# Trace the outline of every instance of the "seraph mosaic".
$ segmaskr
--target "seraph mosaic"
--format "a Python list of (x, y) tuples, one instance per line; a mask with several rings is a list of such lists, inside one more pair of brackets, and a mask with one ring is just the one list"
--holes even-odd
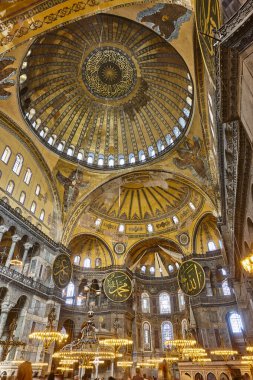
[(151, 8), (146, 9), (142, 11), (137, 14), (137, 21), (143, 23), (144, 23), (155, 31), (168, 41), (168, 42), (178, 37), (180, 28), (182, 24), (190, 19), (192, 12), (184, 7), (179, 5), (163, 4), (157, 4)]

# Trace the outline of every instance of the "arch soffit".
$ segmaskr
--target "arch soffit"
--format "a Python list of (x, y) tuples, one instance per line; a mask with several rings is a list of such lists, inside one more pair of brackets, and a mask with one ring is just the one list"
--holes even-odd
[[(62, 239), (62, 244), (68, 245), (73, 236), (71, 233), (75, 228), (81, 215), (89, 203), (89, 198), (92, 194), (92, 193), (106, 185), (113, 182), (125, 177), (125, 176), (138, 173), (142, 174), (154, 172), (155, 173), (161, 173), (168, 174), (169, 178), (177, 180), (192, 188), (201, 194), (203, 198), (208, 201), (213, 207), (215, 211), (216, 207), (213, 201), (210, 197), (198, 184), (191, 180), (187, 177), (183, 175), (175, 174), (169, 171), (159, 169), (149, 170), (145, 169), (143, 170), (137, 170), (133, 172), (126, 171), (124, 174), (120, 174), (116, 176), (110, 178), (101, 183), (93, 188), (88, 192), (82, 196), (73, 208), (70, 213), (65, 222)], [(206, 214), (201, 214), (200, 218), (204, 216)]]
[[(0, 52), (8, 51), (8, 50), (44, 33), (52, 30), (58, 28), (63, 25), (97, 13), (108, 11), (116, 7), (129, 5), (143, 3), (143, 0), (111, 0), (108, 2), (101, 0), (86, 0), (75, 3), (74, 0), (62, 0), (60, 5), (58, 1), (51, 1), (41, 7), (40, 5), (34, 6), (34, 2), (30, 0), (30, 4), (26, 6), (25, 11), (22, 12), (22, 6), (19, 10), (18, 5), (12, 7), (12, 13), (6, 6), (7, 10), (5, 18), (2, 22), (12, 26), (11, 30), (7, 37), (3, 36), (0, 39)], [(181, 5), (188, 9), (191, 9), (191, 5), (190, 1), (186, 1), (171, 0), (163, 2), (165, 3)], [(21, 26), (22, 28), (22, 33), (18, 33)], [(20, 20), (24, 21), (20, 27)], [(159, 3), (159, 1), (155, 1), (151, 3)], [(32, 17), (32, 23), (30, 21)]]
[(205, 212), (199, 216), (195, 222), (194, 229), (193, 227), (192, 244), (192, 249), (195, 250), (196, 246), (196, 238), (198, 231), (198, 229), (203, 220), (207, 217), (211, 217), (216, 219), (216, 217), (210, 212)]
[(15, 123), (7, 116), (0, 111), (0, 125), (11, 133), (15, 132), (15, 137), (25, 145), (29, 147), (29, 150), (39, 165), (40, 168), (44, 171), (48, 186), (52, 191), (53, 198), (56, 203), (57, 208), (60, 213), (61, 211), (60, 200), (57, 188), (55, 179), (43, 156), (35, 146), (28, 136), (24, 133), (22, 129), (18, 127), (16, 123)]
[(111, 259), (112, 265), (116, 264), (115, 263), (114, 255), (112, 251), (108, 245), (108, 244), (102, 237), (97, 235), (98, 234), (90, 233), (79, 233), (71, 236), (71, 240), (69, 241), (68, 246), (70, 245), (73, 240), (78, 238), (85, 237), (89, 237), (94, 238), (100, 241), (105, 247), (107, 249)]

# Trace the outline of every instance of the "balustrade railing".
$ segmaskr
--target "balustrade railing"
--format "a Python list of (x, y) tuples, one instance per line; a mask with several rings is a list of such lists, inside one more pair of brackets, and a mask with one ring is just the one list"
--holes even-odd
[(50, 288), (40, 283), (40, 282), (28, 277), (21, 273), (13, 269), (0, 265), (0, 279), (1, 277), (5, 279), (7, 278), (11, 280), (11, 281), (15, 281), (24, 286), (30, 289), (33, 289), (37, 291), (46, 295), (53, 296), (53, 295), (59, 298), (62, 298), (61, 293), (58, 289), (54, 288)]
[(190, 300), (192, 306), (211, 305), (222, 305), (229, 304), (237, 301), (236, 300), (234, 293), (230, 295), (216, 295), (210, 296), (204, 295), (193, 297), (191, 298), (191, 302)]

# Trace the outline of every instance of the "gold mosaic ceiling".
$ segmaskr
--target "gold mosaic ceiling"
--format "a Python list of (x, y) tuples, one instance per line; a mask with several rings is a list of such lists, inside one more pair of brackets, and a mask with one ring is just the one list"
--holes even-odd
[(87, 205), (84, 209), (83, 214), (80, 220), (80, 225), (89, 227), (96, 226), (96, 220), (100, 219), (99, 229), (101, 233), (117, 233), (120, 229), (120, 224), (124, 225), (124, 232), (129, 236), (133, 234), (145, 235), (149, 235), (148, 225), (152, 223), (153, 233), (174, 231), (187, 222), (196, 218), (202, 210), (204, 203), (204, 198), (200, 193), (188, 184), (176, 178), (171, 178), (170, 174), (163, 172), (151, 172), (138, 172), (115, 179), (96, 189), (85, 201)]
[(154, 159), (170, 150), (184, 134), (191, 119), (192, 95), (192, 83), (187, 66), (175, 49), (155, 33), (147, 28), (132, 21), (115, 16), (102, 14), (78, 21), (51, 32), (40, 38), (32, 45), (25, 58), (20, 73), (20, 102), (23, 113), (28, 123), (40, 139), (57, 153), (71, 160), (77, 160), (82, 164), (104, 169), (108, 167), (114, 169), (135, 164), (141, 164)]

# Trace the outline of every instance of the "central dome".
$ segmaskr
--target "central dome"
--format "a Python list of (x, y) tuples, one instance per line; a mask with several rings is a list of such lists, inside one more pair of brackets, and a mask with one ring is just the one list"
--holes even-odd
[(26, 121), (37, 135), (50, 149), (67, 159), (98, 169), (121, 169), (126, 166), (140, 165), (154, 160), (174, 147), (184, 134), (191, 119), (193, 96), (193, 86), (187, 66), (175, 49), (153, 31), (135, 22), (116, 16), (100, 14), (66, 25), (39, 38), (34, 42), (24, 59), (20, 73), (20, 103)]
[(136, 84), (136, 70), (132, 59), (121, 50), (117, 48), (109, 47), (104, 47), (100, 48), (97, 48), (88, 55), (84, 62), (82, 75), (84, 83), (92, 94), (100, 98), (117, 99), (127, 96)]

